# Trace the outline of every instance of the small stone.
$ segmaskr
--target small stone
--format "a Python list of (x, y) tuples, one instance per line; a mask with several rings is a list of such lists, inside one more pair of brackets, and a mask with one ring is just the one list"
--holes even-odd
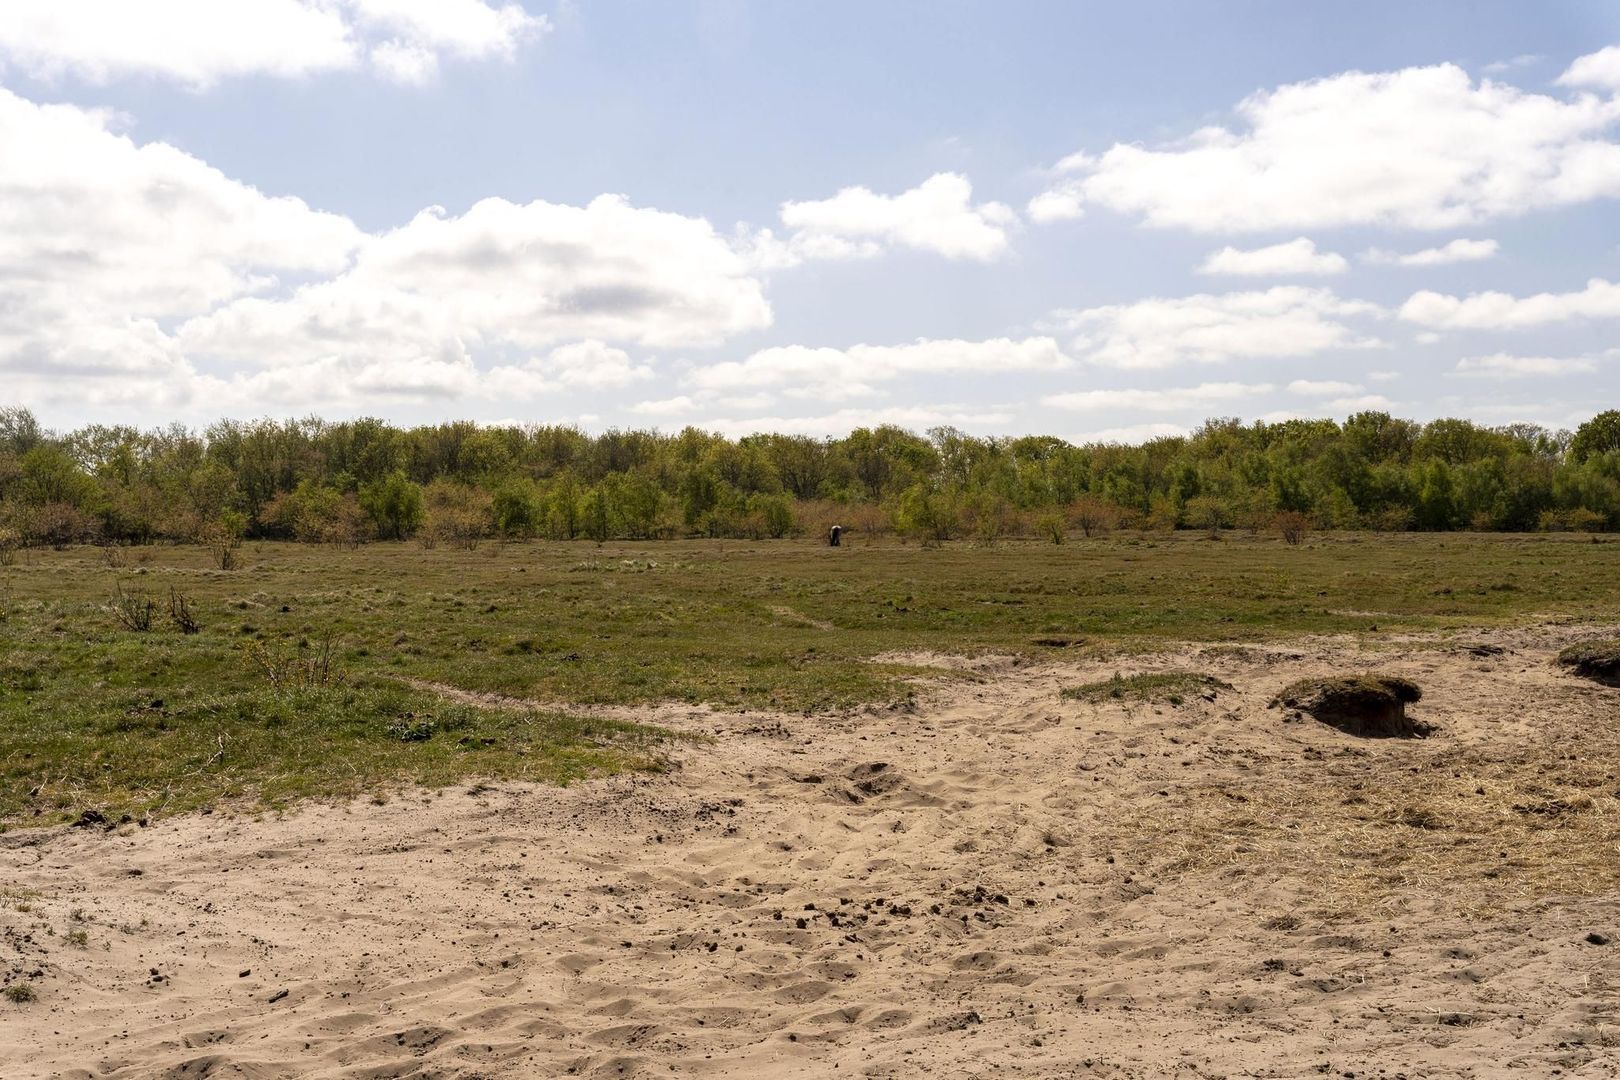
[(1592, 932), (1586, 936), (1585, 941), (1590, 944), (1600, 946), (1609, 944), (1611, 940), (1610, 936), (1597, 932)]

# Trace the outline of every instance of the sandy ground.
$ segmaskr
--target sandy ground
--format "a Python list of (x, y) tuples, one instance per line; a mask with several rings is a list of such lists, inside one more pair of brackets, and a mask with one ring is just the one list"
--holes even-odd
[[(977, 663), (970, 677), (925, 692), (917, 708), (828, 718), (653, 710), (651, 718), (718, 737), (677, 751), (678, 767), (665, 776), (609, 779), (560, 790), (501, 785), (305, 809), (282, 816), (199, 815), (116, 832), (57, 828), (0, 835), (0, 971), (37, 973), (35, 1003), (0, 1006), (0, 1077), (510, 1077), (1620, 1076), (1620, 896), (1489, 896), (1491, 877), (1446, 873), (1498, 854), (1468, 850), (1451, 863), (1445, 826), (1408, 830), (1427, 858), (1400, 889), (1367, 886), (1366, 866), (1400, 853), (1399, 824), (1328, 843), (1310, 818), (1343, 814), (1354, 790), (1512, 782), (1511, 769), (1587, 768), (1594, 797), (1620, 800), (1614, 760), (1584, 761), (1578, 732), (1620, 728), (1620, 692), (1579, 682), (1548, 663), (1571, 630), (1548, 627), (1438, 641), (1413, 638), (1374, 658), (1379, 669), (1417, 678), (1429, 694), (1412, 712), (1440, 728), (1424, 741), (1363, 741), (1265, 707), (1289, 679), (1373, 664), (1346, 641), (1199, 651), (1107, 662)], [(1181, 666), (1212, 672), (1236, 687), (1177, 707), (1062, 701), (1061, 687), (1111, 674)], [(1198, 806), (1320, 784), (1321, 802), (1256, 810), (1237, 856), (1200, 864), (1199, 850), (1219, 846)], [(1620, 860), (1611, 825), (1547, 834), (1591, 860)], [(1503, 652), (1477, 656), (1456, 641), (1492, 643)], [(1618, 819), (1588, 798), (1586, 822)]]

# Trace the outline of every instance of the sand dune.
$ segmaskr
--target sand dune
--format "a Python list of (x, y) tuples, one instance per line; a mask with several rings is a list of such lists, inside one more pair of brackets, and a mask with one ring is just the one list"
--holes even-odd
[[(808, 717), (649, 709), (657, 721), (715, 735), (714, 743), (682, 747), (668, 776), (602, 779), (563, 790), (498, 785), (260, 816), (198, 815), (115, 832), (57, 828), (0, 835), (0, 966), (39, 973), (37, 1002), (0, 1008), (0, 1074), (8, 1078), (172, 1076), (332, 1077), (657, 1076), (743, 1077), (1620, 1076), (1620, 947), (1588, 943), (1588, 934), (1620, 936), (1620, 905), (1601, 863), (1620, 859), (1620, 784), (1614, 777), (1620, 694), (1568, 677), (1547, 661), (1573, 630), (1546, 627), (1449, 639), (1407, 638), (1371, 655), (1346, 640), (975, 668), (969, 678), (929, 685), (916, 709)], [(1427, 741), (1360, 740), (1266, 707), (1289, 679), (1370, 664), (1418, 680), (1428, 693), (1416, 711), (1439, 728)], [(1234, 685), (1178, 706), (1064, 701), (1061, 687), (1115, 673), (1191, 666)], [(1474, 824), (1495, 814), (1513, 853), (1486, 850)], [(1372, 815), (1391, 796), (1421, 821)]]

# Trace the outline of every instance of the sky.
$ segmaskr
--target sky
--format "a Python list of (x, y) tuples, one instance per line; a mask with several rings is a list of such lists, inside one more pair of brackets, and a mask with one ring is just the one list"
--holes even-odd
[(1570, 1), (1301, 4), (1294, 0), (1063, 2), (680, 0), (0, 0), (0, 404), (26, 405), (52, 428), (304, 416), (536, 423), (835, 435), (873, 424), (1128, 442), (1191, 430), (1209, 417), (1338, 417), (1365, 410), (1572, 429), (1620, 397), (1620, 4)]

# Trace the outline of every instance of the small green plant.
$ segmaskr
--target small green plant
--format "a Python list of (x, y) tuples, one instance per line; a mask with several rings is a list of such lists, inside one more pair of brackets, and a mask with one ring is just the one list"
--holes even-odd
[(74, 946), (82, 948), (87, 947), (88, 941), (88, 932), (81, 928), (76, 928), (66, 932), (63, 936), (65, 941)]
[(6, 987), (3, 992), (5, 998), (10, 1002), (17, 1005), (26, 1004), (37, 1000), (37, 994), (31, 986), (25, 983), (15, 983)]
[(407, 712), (388, 725), (387, 732), (389, 736), (402, 742), (417, 742), (429, 740), (436, 731), (435, 718), (427, 715), (419, 715), (413, 712)]

